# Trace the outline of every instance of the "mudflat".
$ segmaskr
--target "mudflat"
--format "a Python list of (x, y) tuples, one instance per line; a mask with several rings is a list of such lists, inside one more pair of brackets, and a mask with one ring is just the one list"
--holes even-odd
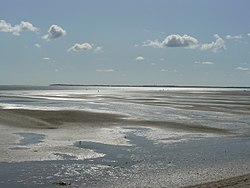
[(220, 188), (224, 187), (229, 188), (249, 188), (250, 186), (250, 174), (246, 174), (248, 175), (244, 175), (230, 178), (221, 180), (220, 181), (212, 182), (207, 183), (198, 185), (191, 186), (185, 187), (188, 188)]

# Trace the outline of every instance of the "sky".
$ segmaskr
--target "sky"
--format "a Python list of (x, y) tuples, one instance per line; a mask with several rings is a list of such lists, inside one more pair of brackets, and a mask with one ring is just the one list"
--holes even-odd
[(125, 0), (45, 0), (40, 1), (28, 0), (1, 0), (0, 5), (0, 85), (48, 85), (54, 83), (81, 84), (109, 84), (192, 85), (219, 86), (250, 86), (250, 0), (244, 0)]

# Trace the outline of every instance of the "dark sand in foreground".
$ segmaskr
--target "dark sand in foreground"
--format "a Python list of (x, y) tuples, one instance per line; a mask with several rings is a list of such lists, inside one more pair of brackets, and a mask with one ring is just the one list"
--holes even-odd
[(227, 179), (222, 180), (214, 182), (211, 182), (203, 184), (191, 186), (185, 187), (188, 188), (225, 188), (223, 187), (230, 188), (249, 188), (250, 186), (250, 174), (246, 175), (244, 175), (236, 177), (234, 177)]

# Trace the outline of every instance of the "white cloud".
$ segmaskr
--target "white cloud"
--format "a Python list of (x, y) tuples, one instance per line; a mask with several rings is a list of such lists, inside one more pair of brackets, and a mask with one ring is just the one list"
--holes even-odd
[(165, 39), (162, 43), (164, 46), (171, 47), (181, 47), (192, 48), (196, 48), (198, 44), (198, 40), (196, 38), (186, 35), (181, 36), (177, 34), (178, 35), (170, 35), (167, 37)]
[(33, 26), (34, 25), (29, 22), (26, 22), (22, 21), (19, 26), (20, 26), (21, 30), (26, 30), (30, 31), (35, 32), (38, 30), (37, 28)]
[(230, 40), (231, 39), (241, 39), (244, 38), (240, 35), (230, 36), (232, 35), (226, 35), (226, 37), (225, 38)]
[(38, 31), (38, 27), (37, 29), (33, 24), (29, 22), (21, 21), (19, 25), (12, 26), (9, 22), (8, 24), (5, 20), (0, 20), (0, 32), (5, 32), (12, 33), (14, 35), (20, 35), (21, 32), (26, 30), (29, 31), (34, 32)]
[(165, 47), (161, 44), (163, 43), (157, 40), (154, 41), (148, 40), (142, 43), (144, 44), (141, 46), (146, 47), (161, 48)]
[(77, 43), (75, 44), (67, 50), (69, 51), (67, 52), (75, 51), (76, 52), (89, 50), (93, 49), (93, 46), (92, 45), (88, 43), (85, 43), (81, 44)]
[(143, 46), (148, 46), (156, 48), (171, 47), (181, 47), (193, 49), (198, 47), (198, 43), (199, 43), (197, 39), (191, 36), (187, 35), (186, 34), (182, 36), (177, 34), (173, 34), (168, 36), (162, 41), (155, 40), (155, 41), (148, 40), (144, 42), (143, 41)]
[(249, 71), (249, 68), (245, 67), (238, 67), (235, 69), (239, 70), (244, 71)]
[(209, 61), (196, 61), (193, 63), (198, 64), (206, 65), (210, 65), (215, 64), (213, 62)]
[(164, 61), (165, 59), (164, 58), (160, 58), (160, 61)]
[(217, 39), (216, 40), (215, 42), (207, 43), (203, 44), (200, 48), (202, 50), (211, 50), (216, 53), (222, 49), (226, 49), (225, 43), (223, 39), (217, 34), (216, 34), (213, 36)]
[(246, 34), (249, 36), (250, 36), (250, 33)]
[(95, 71), (100, 72), (114, 72), (114, 69), (98, 69)]
[(14, 27), (12, 27), (10, 23), (8, 23), (4, 20), (0, 20), (0, 31), (3, 32), (14, 32)]
[(95, 49), (94, 46), (94, 44), (91, 44), (86, 42), (81, 44), (80, 43), (76, 43), (66, 51), (70, 52), (73, 51), (78, 52), (83, 51), (92, 50), (96, 53), (104, 52), (103, 47), (99, 46), (98, 45)]
[(35, 45), (36, 48), (41, 48), (41, 45), (37, 43)]
[(48, 31), (48, 34), (44, 35), (42, 38), (46, 40), (50, 40), (59, 38), (66, 35), (67, 34), (65, 30), (61, 27), (57, 25), (54, 25), (50, 26), (50, 27)]
[(137, 61), (143, 61), (145, 58), (141, 56), (139, 56), (134, 59)]

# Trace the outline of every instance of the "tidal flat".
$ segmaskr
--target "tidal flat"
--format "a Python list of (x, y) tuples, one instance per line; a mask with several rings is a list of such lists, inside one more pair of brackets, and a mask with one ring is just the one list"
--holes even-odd
[(58, 187), (62, 183), (69, 187), (184, 187), (218, 181), (224, 179), (250, 174), (250, 90), (244, 89), (192, 88), (165, 88), (85, 87), (50, 87), (40, 88), (6, 89), (0, 90), (0, 185), (4, 187)]

